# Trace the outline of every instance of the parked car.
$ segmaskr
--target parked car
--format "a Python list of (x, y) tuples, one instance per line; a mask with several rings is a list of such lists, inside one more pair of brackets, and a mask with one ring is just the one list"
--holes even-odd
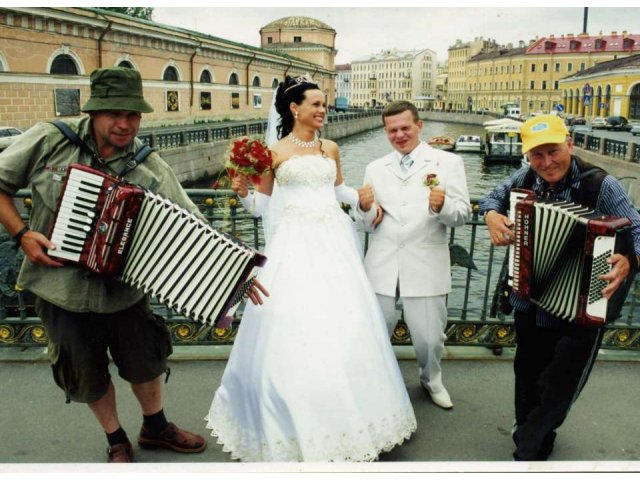
[(629, 130), (630, 128), (628, 121), (625, 117), (619, 116), (611, 116), (607, 118), (606, 129), (609, 130)]
[(637, 135), (640, 135), (640, 124), (634, 124), (631, 126), (630, 133), (635, 136)]
[(0, 126), (0, 151), (8, 147), (9, 145), (15, 138), (23, 133), (22, 131), (14, 127), (4, 126)]
[(591, 122), (591, 127), (594, 129), (603, 129), (605, 128), (607, 123), (605, 118), (603, 117), (595, 117)]
[(567, 130), (571, 133), (592, 133), (593, 131), (591, 127), (587, 125), (582, 125), (579, 124), (575, 125), (570, 125)]

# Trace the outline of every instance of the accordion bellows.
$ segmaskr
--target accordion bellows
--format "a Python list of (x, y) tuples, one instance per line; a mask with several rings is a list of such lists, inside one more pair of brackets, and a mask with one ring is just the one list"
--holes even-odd
[(574, 321), (578, 324), (590, 326), (602, 325), (606, 321), (608, 302), (600, 293), (607, 284), (600, 276), (610, 272), (612, 266), (606, 262), (612, 254), (619, 252), (617, 234), (632, 223), (626, 218), (600, 215), (588, 207), (565, 201), (537, 200), (533, 191), (522, 189), (513, 189), (510, 198), (511, 219), (514, 223), (515, 242), (510, 248), (509, 269), (510, 283), (518, 296), (535, 304), (549, 313), (567, 321)]
[(71, 164), (65, 180), (50, 238), (57, 248), (47, 252), (50, 256), (79, 265), (105, 278), (115, 278), (154, 297), (160, 302), (193, 320), (211, 325), (218, 323), (233, 305), (240, 301), (250, 286), (254, 269), (263, 265), (267, 258), (237, 239), (220, 232), (190, 212), (162, 197), (132, 184), (83, 165)]

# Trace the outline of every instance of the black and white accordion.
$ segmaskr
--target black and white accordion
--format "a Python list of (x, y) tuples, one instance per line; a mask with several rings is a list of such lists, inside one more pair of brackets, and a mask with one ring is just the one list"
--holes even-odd
[(621, 250), (622, 232), (632, 223), (626, 218), (601, 215), (589, 208), (578, 204), (564, 201), (538, 200), (532, 190), (513, 189), (510, 198), (510, 217), (514, 225), (515, 240), (509, 251), (509, 283), (518, 296), (535, 304), (552, 315), (587, 326), (599, 326), (606, 322), (608, 302), (601, 292), (608, 283), (598, 277), (611, 271), (611, 265), (606, 262), (611, 255)]
[(160, 302), (193, 320), (210, 325), (218, 324), (228, 311), (242, 300), (255, 276), (255, 268), (264, 265), (266, 258), (237, 239), (220, 232), (192, 213), (162, 197), (130, 183), (83, 165), (73, 164), (69, 166), (49, 237), (57, 248), (48, 251), (48, 255), (65, 262), (77, 264), (102, 277), (117, 279), (154, 297)]

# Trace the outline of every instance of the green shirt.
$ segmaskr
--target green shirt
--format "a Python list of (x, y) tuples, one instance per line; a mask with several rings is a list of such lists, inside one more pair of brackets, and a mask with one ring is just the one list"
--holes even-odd
[[(60, 195), (67, 166), (72, 163), (84, 164), (113, 175), (118, 174), (142, 143), (138, 138), (125, 150), (104, 161), (104, 166), (92, 160), (90, 155), (72, 143), (51, 123), (37, 123), (0, 154), (0, 189), (13, 196), (18, 190), (31, 185), (33, 199), (29, 223), (31, 229), (47, 235), (55, 216), (57, 202)], [(115, 312), (131, 306), (142, 298), (142, 293), (116, 280), (105, 280), (75, 266), (68, 265), (58, 268), (35, 265), (25, 258), (18, 279), (18, 284), (49, 302), (67, 310), (79, 312), (90, 311), (105, 313)], [(198, 208), (188, 197), (169, 166), (155, 151), (134, 170), (125, 176), (126, 180), (163, 196), (192, 212), (198, 212)], [(87, 144), (94, 152), (98, 151), (92, 136), (90, 116), (79, 120), (66, 122)]]

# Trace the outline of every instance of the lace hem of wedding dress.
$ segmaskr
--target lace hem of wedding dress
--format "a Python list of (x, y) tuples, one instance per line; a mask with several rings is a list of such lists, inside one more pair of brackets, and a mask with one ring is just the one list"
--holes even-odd
[(315, 435), (311, 438), (298, 438), (294, 437), (269, 445), (259, 440), (256, 436), (242, 431), (234, 420), (226, 413), (212, 410), (205, 418), (207, 428), (212, 430), (211, 436), (217, 437), (217, 444), (223, 445), (223, 451), (230, 454), (232, 459), (247, 462), (300, 462), (304, 461), (329, 462), (355, 462), (376, 461), (381, 453), (388, 452), (410, 438), (417, 428), (417, 423), (411, 407), (409, 406), (400, 413), (395, 413), (370, 423), (366, 428), (356, 432), (339, 432), (319, 438)]

